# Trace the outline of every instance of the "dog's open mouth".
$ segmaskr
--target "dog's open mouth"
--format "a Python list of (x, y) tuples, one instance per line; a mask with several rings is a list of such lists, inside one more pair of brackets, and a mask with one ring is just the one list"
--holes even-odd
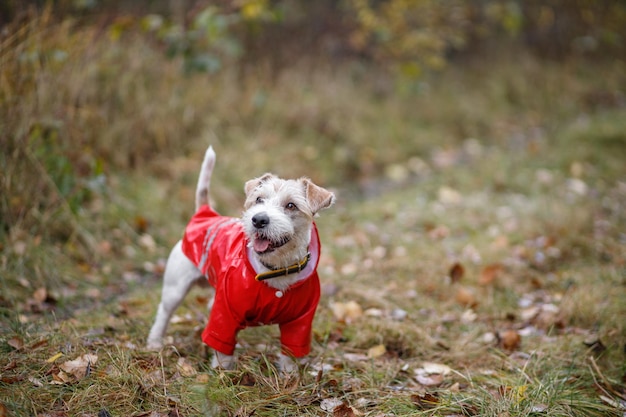
[(273, 251), (276, 249), (281, 247), (290, 241), (290, 238), (287, 236), (283, 236), (277, 240), (273, 240), (269, 239), (261, 234), (256, 234), (253, 243), (253, 249), (259, 254), (268, 253)]

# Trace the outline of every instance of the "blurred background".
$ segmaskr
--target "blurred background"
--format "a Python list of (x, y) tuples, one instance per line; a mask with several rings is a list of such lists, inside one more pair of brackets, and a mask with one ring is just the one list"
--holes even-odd
[(597, 0), (514, 1), (506, 0), (271, 1), (267, 0), (211, 1), (174, 0), (110, 1), (88, 0), (45, 1), (5, 0), (0, 3), (0, 236), (3, 247), (22, 255), (32, 246), (44, 248), (41, 259), (19, 263), (15, 274), (44, 276), (35, 265), (67, 257), (89, 269), (131, 245), (149, 230), (157, 248), (169, 246), (188, 217), (199, 163), (207, 144), (213, 144), (218, 154), (217, 187), (212, 194), (228, 214), (237, 215), (242, 200), (241, 183), (268, 170), (284, 176), (307, 175), (320, 184), (340, 191), (343, 201), (373, 198), (384, 191), (414, 185), (440, 168), (465, 163), (489, 146), (512, 157), (498, 166), (481, 166), (475, 181), (496, 190), (525, 189), (535, 183), (511, 168), (524, 155), (524, 165), (542, 163), (568, 171), (576, 161), (579, 174), (587, 161), (603, 163), (594, 168), (599, 177), (623, 174), (626, 5), (623, 1)]

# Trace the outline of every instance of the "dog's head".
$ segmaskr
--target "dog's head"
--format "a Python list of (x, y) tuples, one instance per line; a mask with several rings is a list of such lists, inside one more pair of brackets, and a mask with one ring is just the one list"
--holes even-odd
[(302, 178), (295, 180), (285, 180), (269, 173), (245, 183), (246, 200), (244, 206), (245, 210), (242, 219), (250, 246), (262, 262), (266, 265), (277, 268), (286, 267), (300, 260), (306, 255), (314, 216), (321, 210), (329, 207), (334, 203), (335, 197), (333, 193), (316, 185), (309, 178)]

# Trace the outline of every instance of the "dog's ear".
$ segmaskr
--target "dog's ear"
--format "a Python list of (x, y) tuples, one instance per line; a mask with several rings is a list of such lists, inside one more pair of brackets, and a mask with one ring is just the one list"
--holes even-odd
[(304, 178), (300, 180), (303, 182), (305, 189), (305, 194), (313, 215), (314, 215), (320, 210), (325, 209), (331, 206), (335, 201), (335, 194), (325, 189), (314, 184), (309, 178)]
[(256, 188), (261, 184), (275, 177), (276, 176), (270, 173), (266, 173), (260, 177), (250, 180), (245, 183), (244, 190), (246, 195), (250, 195), (252, 191)]

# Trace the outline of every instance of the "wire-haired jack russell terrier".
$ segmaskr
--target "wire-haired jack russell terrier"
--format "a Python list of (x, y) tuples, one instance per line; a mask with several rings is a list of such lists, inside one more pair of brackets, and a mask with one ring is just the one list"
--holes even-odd
[(279, 368), (284, 372), (292, 372), (297, 368), (294, 359), (306, 356), (310, 350), (313, 317), (320, 297), (320, 283), (316, 270), (320, 255), (320, 239), (313, 219), (320, 210), (330, 207), (336, 201), (333, 193), (316, 185), (310, 179), (285, 180), (269, 173), (246, 182), (244, 212), (241, 218), (222, 217), (209, 206), (209, 186), (216, 158), (215, 152), (209, 146), (203, 161), (196, 190), (196, 211), (185, 230), (183, 239), (174, 246), (166, 264), (161, 301), (147, 340), (148, 349), (162, 348), (164, 334), (173, 313), (193, 285), (207, 279), (215, 292), (208, 323), (202, 334), (203, 341), (215, 351), (212, 361), (212, 367), (233, 368), (237, 332), (247, 327), (274, 324), (279, 324), (282, 349), (279, 355)]

